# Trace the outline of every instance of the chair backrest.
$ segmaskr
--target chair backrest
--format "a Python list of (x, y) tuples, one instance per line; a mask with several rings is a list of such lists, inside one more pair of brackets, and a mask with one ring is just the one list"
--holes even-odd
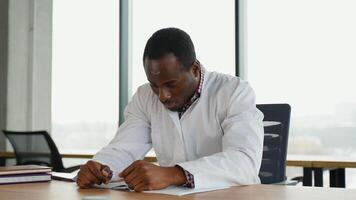
[(286, 161), (288, 142), (289, 129), (290, 121), (291, 109), (290, 105), (286, 104), (258, 104), (257, 107), (264, 115), (264, 144), (262, 162), (259, 175), (262, 184), (268, 184), (281, 182), (286, 180)]
[(54, 142), (50, 136), (46, 131), (33, 131), (29, 132), (11, 131), (3, 130), (3, 132), (9, 140), (15, 152), (17, 164), (20, 165), (33, 164), (44, 165), (52, 167), (54, 171), (62, 171), (64, 168), (61, 155), (60, 155), (58, 150)]

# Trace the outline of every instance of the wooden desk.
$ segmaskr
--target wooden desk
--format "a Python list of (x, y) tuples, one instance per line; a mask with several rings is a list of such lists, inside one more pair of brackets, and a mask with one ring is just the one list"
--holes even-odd
[[(69, 153), (65, 153), (61, 154), (62, 158), (70, 158), (87, 159), (91, 159), (93, 156), (93, 154), (87, 154)], [(6, 159), (9, 158), (15, 158), (15, 156), (14, 152), (0, 152), (0, 158)], [(157, 161), (156, 157), (152, 156), (146, 156), (144, 159), (149, 162), (157, 162)]]
[[(93, 156), (93, 154), (81, 154), (69, 153), (65, 153), (60, 155), (64, 158), (76, 158), (91, 159)], [(3, 158), (15, 158), (15, 153), (13, 152), (0, 152), (0, 157)]]
[(78, 189), (75, 183), (62, 182), (58, 181), (52, 181), (48, 183), (32, 183), (24, 184), (0, 185), (0, 195), (1, 199), (7, 199), (18, 200), (22, 199), (31, 200), (62, 200), (64, 199), (79, 200), (86, 196), (106, 196), (110, 199), (131, 200), (174, 200), (183, 199), (188, 200), (192, 199), (197, 200), (234, 200), (238, 199), (245, 200), (256, 200), (260, 199), (267, 200), (301, 200), (305, 199), (322, 200), (332, 200), (337, 199), (350, 200), (354, 200), (356, 196), (356, 190), (336, 188), (320, 188), (288, 186), (266, 185), (243, 186), (237, 187), (232, 187), (228, 189), (182, 196), (183, 197), (165, 195), (118, 191), (106, 189)]
[(330, 187), (345, 187), (345, 168), (356, 168), (356, 157), (342, 157), (338, 156), (318, 155), (287, 155), (287, 166), (292, 166), (303, 167), (303, 186), (312, 186), (312, 175), (314, 172), (314, 186), (323, 187), (323, 170), (328, 169), (330, 170)]
[[(330, 169), (330, 187), (345, 187), (345, 168), (356, 168), (356, 157), (345, 157), (322, 155), (288, 155), (287, 158), (286, 165), (289, 166), (303, 167), (303, 186), (312, 186), (312, 178), (314, 172), (314, 186), (323, 187), (323, 169)], [(94, 154), (81, 154), (65, 153), (60, 155), (64, 158), (76, 158), (91, 159)], [(14, 152), (0, 152), (0, 158), (14, 158)], [(152, 156), (147, 156), (144, 160), (151, 162), (157, 162), (156, 157)]]
[(0, 152), (0, 158), (14, 158), (15, 157), (14, 152)]

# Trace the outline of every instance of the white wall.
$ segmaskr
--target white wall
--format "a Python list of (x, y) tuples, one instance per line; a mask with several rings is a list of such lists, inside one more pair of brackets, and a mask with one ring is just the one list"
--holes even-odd
[(51, 65), (52, 33), (52, 0), (29, 0), (25, 1), (9, 1), (8, 52), (7, 101), (7, 118), (6, 129), (11, 130), (50, 130), (51, 112)]

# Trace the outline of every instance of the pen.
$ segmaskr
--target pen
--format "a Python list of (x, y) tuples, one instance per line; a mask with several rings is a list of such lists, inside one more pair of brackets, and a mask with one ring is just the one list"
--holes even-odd
[[(109, 167), (104, 167), (104, 169), (103, 167), (101, 171), (102, 173), (102, 174), (110, 179), (112, 179), (113, 173), (112, 169), (111, 171)], [(118, 178), (120, 179), (116, 180), (116, 182), (122, 182), (125, 180), (122, 178)]]
[(101, 171), (104, 176), (110, 179), (112, 178), (113, 174), (112, 170), (110, 170), (110, 168), (106, 166), (101, 170)]

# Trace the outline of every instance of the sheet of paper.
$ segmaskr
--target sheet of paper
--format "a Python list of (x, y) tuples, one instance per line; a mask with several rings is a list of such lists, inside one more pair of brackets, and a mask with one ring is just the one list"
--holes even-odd
[[(206, 188), (198, 189), (193, 189), (184, 187), (170, 186), (170, 187), (163, 189), (159, 190), (143, 191), (145, 193), (150, 193), (163, 194), (180, 196), (190, 194), (204, 192), (217, 190), (229, 188), (229, 186), (217, 187)], [(107, 184), (95, 185), (94, 186), (94, 187), (101, 188), (112, 189), (117, 190), (134, 191), (130, 189), (124, 181), (120, 181), (118, 182), (112, 182)]]
[(217, 190), (229, 188), (228, 186), (218, 187), (207, 188), (197, 189), (193, 189), (184, 187), (170, 186), (170, 187), (163, 189), (160, 190), (144, 191), (146, 193), (152, 193), (163, 194), (180, 196), (185, 195), (204, 192)]
[(107, 184), (101, 184), (99, 185), (95, 184), (94, 187), (99, 188), (107, 189), (124, 190), (128, 190), (130, 191), (129, 187), (127, 185), (124, 181), (117, 181), (115, 182), (111, 182)]
[(56, 172), (52, 172), (52, 179), (66, 181), (76, 181), (76, 177), (79, 171), (80, 170), (77, 170), (71, 173)]

